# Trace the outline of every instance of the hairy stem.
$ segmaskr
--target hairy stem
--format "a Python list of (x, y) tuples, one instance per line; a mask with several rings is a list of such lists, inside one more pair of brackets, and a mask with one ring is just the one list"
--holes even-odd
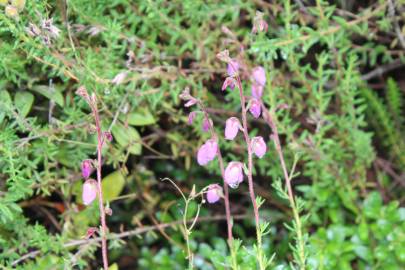
[(297, 228), (297, 232), (298, 251), (300, 263), (300, 269), (303, 270), (305, 269), (305, 260), (304, 243), (302, 231), (302, 226), (297, 207), (294, 197), (291, 184), (291, 179), (292, 175), (289, 175), (285, 162), (279, 137), (277, 126), (273, 120), (270, 113), (261, 101), (262, 110), (265, 117), (264, 118), (267, 123), (271, 128), (273, 133), (273, 139), (275, 146), (277, 152), (279, 157), (285, 180), (285, 184), (287, 188), (288, 197), (290, 205), (292, 209), (294, 218)]
[(248, 180), (249, 192), (250, 196), (253, 206), (255, 219), (257, 239), (259, 258), (259, 263), (260, 269), (264, 269), (262, 257), (262, 250), (261, 246), (262, 246), (260, 226), (260, 220), (258, 207), (256, 201), (256, 197), (254, 192), (252, 171), (253, 169), (253, 157), (252, 153), (251, 142), (248, 131), (247, 120), (246, 100), (244, 95), (242, 86), (241, 81), (239, 76), (237, 76), (237, 84), (239, 91), (240, 99), (242, 110), (242, 120), (243, 132), (248, 152)]
[(94, 115), (97, 133), (97, 138), (98, 142), (97, 149), (97, 182), (99, 203), (100, 219), (101, 223), (102, 251), (102, 255), (104, 270), (108, 270), (108, 266), (107, 243), (107, 229), (105, 213), (104, 205), (103, 201), (102, 184), (101, 168), (102, 164), (102, 149), (104, 138), (101, 129), (98, 111), (96, 102), (93, 103), (92, 108)]

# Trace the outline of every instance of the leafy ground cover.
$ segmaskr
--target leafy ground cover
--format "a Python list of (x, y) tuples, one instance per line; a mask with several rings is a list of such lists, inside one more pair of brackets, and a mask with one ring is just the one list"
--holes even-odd
[[(109, 269), (394, 269), (401, 269), (405, 263), (405, 219), (404, 198), (405, 176), (404, 105), (405, 85), (404, 70), (405, 34), (404, 1), (260, 1), (118, 1), (42, 1), (0, 0), (0, 266), (5, 269), (99, 269), (103, 267), (102, 238), (107, 238)], [(257, 117), (246, 111), (248, 136), (265, 138), (266, 150), (263, 158), (255, 158), (251, 168), (245, 138), (241, 133), (231, 141), (223, 138), (227, 119), (236, 116), (242, 123), (243, 105), (253, 106), (251, 101), (241, 102), (239, 88), (220, 90), (227, 77), (240, 80), (244, 95), (250, 100), (252, 83), (251, 71), (262, 66), (266, 77), (260, 102), (270, 112)], [(241, 161), (245, 172), (251, 172), (260, 213), (260, 225), (256, 222), (247, 175), (236, 189), (229, 188), (230, 224), (226, 216), (224, 195), (214, 204), (207, 203), (208, 186), (217, 183), (222, 187), (222, 171), (216, 160), (200, 167), (197, 155), (200, 148), (213, 134), (218, 134), (218, 143), (225, 166), (235, 160)], [(241, 67), (236, 75), (229, 76), (229, 61), (216, 55), (226, 50)], [(199, 103), (185, 108), (181, 95), (186, 87)], [(290, 172), (293, 200), (289, 196), (284, 167)], [(91, 159), (90, 175), (82, 174), (82, 161)], [(191, 126), (188, 116), (198, 106), (208, 115), (197, 113)], [(102, 187), (103, 208), (93, 196), (97, 196), (98, 182)], [(106, 212), (107, 228), (100, 227), (100, 209)], [(90, 193), (83, 197), (84, 183), (88, 183)], [(281, 146), (285, 164), (280, 163), (280, 152), (277, 146)], [(229, 241), (229, 223), (232, 227), (233, 240)], [(86, 98), (81, 90), (85, 89), (90, 98)], [(86, 182), (86, 178), (94, 178), (94, 182)]]

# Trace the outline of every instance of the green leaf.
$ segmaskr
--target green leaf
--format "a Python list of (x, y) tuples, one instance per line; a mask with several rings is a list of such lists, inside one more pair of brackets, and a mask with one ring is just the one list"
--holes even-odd
[(130, 113), (126, 116), (126, 120), (128, 123), (129, 124), (135, 126), (142, 126), (151, 125), (155, 123), (156, 123), (156, 121), (154, 117), (148, 109), (139, 109), (138, 111)]
[(62, 107), (64, 106), (64, 100), (63, 96), (61, 92), (55, 88), (50, 88), (49, 86), (43, 85), (36, 85), (32, 87), (32, 90), (44, 96), (50, 100), (54, 101), (57, 104)]
[(120, 171), (115, 171), (107, 176), (102, 180), (103, 198), (106, 201), (110, 201), (114, 199), (119, 196), (123, 189), (125, 184), (125, 180), (124, 177)]
[(108, 270), (119, 270), (119, 268), (117, 264), (115, 263), (113, 264), (110, 266), (109, 266)]
[(124, 127), (124, 126), (120, 124), (116, 124), (112, 129), (113, 138), (117, 141), (119, 145), (125, 148), (131, 153), (135, 155), (137, 155), (141, 154), (142, 146), (139, 142), (141, 138), (138, 132), (135, 128), (131, 127)]
[(363, 206), (365, 215), (370, 218), (374, 218), (376, 219), (380, 216), (380, 212), (382, 205), (382, 199), (379, 193), (377, 192), (371, 192), (365, 200)]
[(22, 116), (23, 117), (27, 116), (30, 111), (34, 101), (34, 96), (32, 93), (25, 91), (18, 91), (15, 96), (14, 99), (15, 106), (18, 110), (19, 112)]
[(12, 105), (12, 100), (10, 95), (7, 91), (3, 90), (1, 90), (0, 93), (0, 108), (2, 108), (2, 110), (0, 110), (0, 123), (2, 122), (5, 116), (5, 112), (6, 113), (4, 109), (11, 109)]

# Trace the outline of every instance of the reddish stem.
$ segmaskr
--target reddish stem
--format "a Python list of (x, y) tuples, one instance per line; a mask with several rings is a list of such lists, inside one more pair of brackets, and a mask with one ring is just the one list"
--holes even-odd
[[(221, 152), (219, 147), (218, 145), (217, 153), (219, 166), (220, 166), (221, 173), (223, 181), (224, 196), (225, 208), (227, 224), (228, 238), (229, 241), (231, 242), (233, 238), (232, 231), (232, 226), (230, 209), (229, 196), (229, 190), (227, 185), (225, 181), (225, 177), (224, 164)], [(211, 136), (217, 139), (218, 139), (218, 137), (212, 124), (209, 120), (210, 124), (210, 128)], [(206, 109), (203, 105), (202, 102), (199, 102), (200, 107), (202, 110), (206, 118), (209, 119), (209, 115)]]
[(257, 207), (256, 199), (253, 186), (253, 178), (252, 174), (253, 166), (253, 161), (251, 144), (249, 135), (248, 130), (246, 113), (247, 113), (245, 102), (246, 103), (245, 95), (244, 97), (241, 81), (239, 76), (236, 77), (237, 80), (237, 84), (239, 91), (240, 98), (242, 110), (242, 118), (243, 132), (245, 140), (247, 145), (248, 155), (248, 180), (249, 192), (251, 200), (253, 205), (256, 225), (257, 230), (261, 229), (260, 228), (260, 222), (258, 206)]
[(101, 129), (98, 111), (96, 101), (94, 101), (92, 108), (95, 120), (97, 135), (98, 144), (97, 147), (97, 177), (99, 201), (99, 206), (101, 225), (102, 233), (101, 231), (102, 245), (102, 251), (103, 265), (105, 270), (108, 270), (108, 266), (107, 243), (107, 236), (106, 238), (107, 230), (106, 219), (105, 214), (105, 210), (103, 200), (101, 171), (102, 161), (102, 157), (103, 135)]

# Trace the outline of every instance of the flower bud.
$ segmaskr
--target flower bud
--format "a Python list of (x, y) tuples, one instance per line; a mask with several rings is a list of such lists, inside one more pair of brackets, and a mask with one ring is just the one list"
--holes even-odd
[(232, 91), (235, 87), (235, 79), (232, 77), (227, 77), (224, 82), (221, 89), (222, 91), (226, 90), (227, 87), (231, 88)]
[(197, 160), (199, 165), (203, 166), (207, 164), (215, 158), (217, 154), (218, 146), (217, 141), (213, 139), (209, 139), (202, 145), (198, 151), (197, 156)]
[(239, 64), (236, 60), (232, 59), (232, 61), (231, 59), (227, 66), (227, 70), (228, 76), (232, 76), (231, 77), (235, 76), (238, 72), (239, 68)]
[(88, 159), (84, 160), (83, 160), (81, 165), (82, 175), (86, 180), (89, 176), (90, 176), (92, 167), (92, 160)]
[(252, 97), (259, 100), (260, 99), (261, 99), (263, 92), (263, 86), (256, 83), (253, 83), (251, 89), (251, 93)]
[(110, 142), (113, 140), (113, 137), (111, 133), (112, 132), (106, 131), (104, 133), (103, 131), (104, 138)]
[(193, 111), (189, 113), (188, 120), (188, 124), (191, 125), (192, 125), (193, 122), (195, 118), (196, 114), (196, 113), (197, 112)]
[(251, 101), (250, 105), (249, 110), (250, 111), (254, 118), (258, 118), (260, 116), (261, 112), (261, 106), (259, 101), (255, 98), (254, 97)]
[(258, 158), (262, 158), (265, 154), (267, 150), (267, 147), (265, 142), (263, 138), (264, 137), (259, 136), (257, 137), (252, 138), (251, 143), (252, 150)]
[(232, 117), (226, 120), (225, 133), (225, 139), (229, 140), (233, 140), (237, 135), (240, 127), (240, 123), (239, 119), (235, 117)]
[(212, 184), (208, 186), (208, 190), (206, 194), (206, 196), (208, 203), (212, 204), (215, 203), (220, 200), (221, 197), (223, 197), (223, 194), (222, 187), (217, 184)]
[(211, 120), (206, 117), (204, 117), (203, 120), (202, 126), (202, 130), (205, 132), (209, 131), (209, 130), (211, 126)]
[(82, 198), (84, 204), (87, 205), (91, 204), (93, 202), (97, 195), (97, 183), (96, 181), (92, 179), (88, 179), (83, 185)]
[(119, 85), (123, 83), (126, 78), (128, 73), (126, 72), (122, 72), (118, 73), (112, 80), (111, 83), (116, 84), (114, 85)]
[(237, 188), (239, 185), (243, 180), (243, 165), (241, 162), (237, 162), (231, 161), (233, 162), (230, 162), (225, 170), (225, 182), (232, 188)]
[(185, 104), (184, 106), (186, 107), (190, 107), (194, 105), (199, 101), (193, 97), (191, 97)]
[(266, 82), (266, 76), (264, 68), (260, 66), (254, 68), (252, 72), (252, 77), (254, 81), (258, 84), (262, 86), (264, 86)]

